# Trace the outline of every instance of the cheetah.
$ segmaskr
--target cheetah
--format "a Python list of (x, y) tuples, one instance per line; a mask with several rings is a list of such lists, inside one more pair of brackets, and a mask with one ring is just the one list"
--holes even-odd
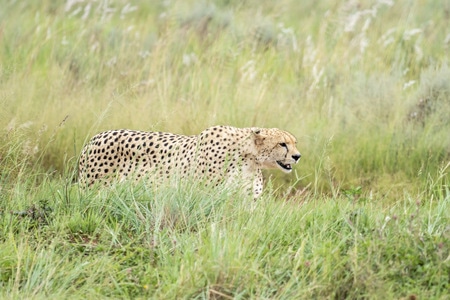
[(122, 129), (106, 131), (95, 135), (82, 150), (79, 162), (79, 182), (84, 186), (89, 186), (97, 182), (109, 182), (114, 179), (121, 181), (131, 177), (137, 180), (145, 178), (155, 181), (159, 179), (165, 180), (177, 176), (184, 178), (192, 175), (194, 179), (217, 184), (222, 181), (235, 181), (244, 183), (252, 192), (255, 199), (261, 195), (263, 188), (263, 182), (262, 169), (277, 168), (287, 173), (292, 172), (292, 165), (298, 162), (301, 156), (296, 147), (296, 138), (288, 132), (274, 128), (239, 128), (228, 126), (214, 126), (203, 131), (198, 135), (188, 136), (162, 132), (146, 132)]

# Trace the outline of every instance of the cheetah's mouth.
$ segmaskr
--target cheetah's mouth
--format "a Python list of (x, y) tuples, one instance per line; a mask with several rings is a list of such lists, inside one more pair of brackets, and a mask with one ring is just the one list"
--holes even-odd
[(292, 168), (291, 164), (284, 164), (280, 161), (277, 161), (277, 163), (281, 168), (283, 171), (288, 172), (292, 171)]

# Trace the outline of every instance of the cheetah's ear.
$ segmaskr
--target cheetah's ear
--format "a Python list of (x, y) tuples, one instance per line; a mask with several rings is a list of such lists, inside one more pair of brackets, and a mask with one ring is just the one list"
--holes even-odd
[(252, 127), (251, 129), (253, 133), (253, 134), (258, 135), (261, 133), (261, 129), (257, 127)]
[(253, 127), (251, 128), (252, 132), (252, 137), (256, 145), (262, 145), (265, 139), (265, 135), (262, 132), (261, 128)]

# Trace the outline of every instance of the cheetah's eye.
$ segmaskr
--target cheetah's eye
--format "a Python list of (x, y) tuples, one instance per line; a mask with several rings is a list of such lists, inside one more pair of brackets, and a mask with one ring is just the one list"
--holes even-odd
[(287, 148), (287, 147), (286, 143), (279, 143), (280, 146), (286, 148)]

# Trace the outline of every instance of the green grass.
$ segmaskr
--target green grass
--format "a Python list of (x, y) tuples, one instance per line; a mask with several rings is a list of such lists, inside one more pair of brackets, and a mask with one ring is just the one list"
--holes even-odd
[[(448, 299), (450, 285), (450, 202), (450, 140), (448, 118), (450, 114), (449, 5), (441, 1), (308, 1), (161, 1), (139, 1), (79, 2), (49, 1), (3, 1), (0, 17), (0, 297), (9, 299), (86, 298), (253, 298), (257, 299), (372, 298)], [(124, 185), (104, 190), (82, 191), (76, 184), (76, 160), (85, 141), (100, 130), (124, 128), (196, 134), (206, 127), (216, 125), (278, 127), (294, 134), (303, 157), (292, 176), (266, 171), (268, 180), (265, 194), (256, 204), (239, 192), (221, 188), (211, 191), (196, 183), (168, 186)]]
[(121, 186), (113, 189), (81, 193), (78, 188), (59, 181), (52, 181), (41, 185), (30, 194), (21, 198), (10, 198), (3, 201), (0, 237), (2, 298), (42, 298), (48, 295), (59, 298), (125, 297), (182, 298), (384, 298), (396, 298), (414, 295), (420, 298), (446, 298), (449, 286), (449, 219), (450, 198), (423, 197), (422, 201), (408, 196), (390, 205), (360, 197), (357, 191), (348, 192), (346, 197), (335, 199), (325, 199), (318, 196), (304, 199), (302, 205), (295, 201), (276, 201), (269, 195), (262, 198), (255, 207), (251, 199), (239, 198), (236, 193), (224, 190), (212, 192), (193, 185), (183, 185), (176, 187)]

